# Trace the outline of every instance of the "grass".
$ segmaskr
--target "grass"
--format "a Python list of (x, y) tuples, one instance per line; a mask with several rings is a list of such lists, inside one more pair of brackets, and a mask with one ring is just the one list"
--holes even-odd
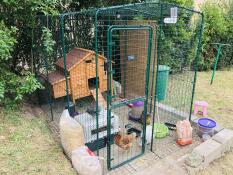
[(72, 168), (70, 164), (63, 154), (61, 149), (58, 144), (54, 141), (45, 121), (43, 119), (28, 115), (27, 113), (22, 112), (17, 112), (13, 110), (0, 109), (0, 148), (0, 175), (36, 175), (49, 175), (53, 174), (60, 175), (74, 175), (75, 173)]
[[(197, 85), (196, 90), (196, 100), (203, 100), (207, 101), (209, 105), (207, 109), (208, 109), (208, 116), (214, 119), (219, 124), (226, 128), (233, 129), (233, 68), (229, 71), (217, 71), (215, 79), (212, 85), (210, 85), (211, 73), (213, 72), (202, 72), (198, 73)], [(221, 158), (211, 163), (209, 167), (205, 170), (200, 173), (200, 175), (229, 175), (233, 174), (233, 150), (232, 150)]]
[(215, 79), (212, 85), (210, 85), (211, 73), (213, 72), (204, 72), (198, 73), (197, 85), (196, 92), (196, 100), (203, 100), (207, 101), (209, 105), (207, 109), (208, 109), (208, 115), (215, 120), (221, 125), (227, 128), (232, 129), (233, 129), (233, 69), (229, 71), (217, 71)]

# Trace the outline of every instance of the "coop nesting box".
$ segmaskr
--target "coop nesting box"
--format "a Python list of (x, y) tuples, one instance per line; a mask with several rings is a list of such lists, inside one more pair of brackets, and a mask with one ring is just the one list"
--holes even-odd
[[(66, 67), (68, 74), (68, 81), (69, 93), (71, 96), (73, 103), (77, 99), (91, 95), (91, 89), (96, 87), (96, 59), (95, 57), (96, 55), (94, 51), (89, 50), (81, 48), (73, 48), (66, 56)], [(64, 74), (64, 58), (59, 58), (56, 63), (56, 70), (48, 74), (48, 81), (51, 86), (53, 97), (56, 98), (66, 96), (66, 82)], [(98, 55), (98, 87), (100, 92), (107, 91), (107, 75), (104, 69), (104, 63), (106, 59), (103, 55)]]

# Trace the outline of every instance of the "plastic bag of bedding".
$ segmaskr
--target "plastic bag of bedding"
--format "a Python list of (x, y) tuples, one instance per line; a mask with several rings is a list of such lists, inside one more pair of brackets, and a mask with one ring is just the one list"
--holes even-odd
[(83, 129), (81, 125), (74, 119), (70, 117), (68, 110), (66, 110), (68, 109), (64, 110), (61, 116), (59, 125), (60, 129), (60, 133), (61, 143), (64, 150), (64, 151), (70, 160), (71, 159), (72, 151), (82, 146), (84, 146), (84, 138)]
[(101, 165), (99, 159), (88, 147), (84, 146), (82, 147), (80, 147), (72, 152), (72, 164), (75, 169), (78, 173), (80, 175), (102, 175), (102, 170)]

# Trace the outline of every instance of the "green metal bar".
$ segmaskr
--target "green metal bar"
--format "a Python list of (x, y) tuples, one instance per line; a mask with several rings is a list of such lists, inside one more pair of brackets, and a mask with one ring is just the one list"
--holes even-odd
[[(150, 97), (151, 95), (150, 99), (151, 97), (150, 102), (150, 113), (152, 113), (152, 109), (153, 97), (153, 90), (155, 86), (155, 82), (157, 82), (153, 79), (155, 79), (155, 71), (156, 57), (156, 53), (154, 53), (154, 56), (152, 70), (152, 77), (151, 88)], [(156, 47), (157, 45), (155, 40), (154, 46), (154, 50), (156, 50)], [(157, 29), (156, 29), (156, 33), (157, 33)], [(156, 27), (157, 28), (157, 24)], [(157, 34), (156, 35), (157, 38)]]
[[(48, 91), (48, 95), (49, 99), (48, 100), (50, 109), (51, 117), (51, 121), (55, 120), (54, 119), (53, 111), (52, 100), (51, 89), (50, 87)], [(45, 49), (45, 53), (43, 54), (45, 59), (44, 58), (46, 70), (46, 75), (47, 81), (49, 81), (48, 74), (49, 65), (48, 64), (48, 54), (46, 50), (46, 48), (43, 49)], [(47, 25), (46, 26), (48, 29), (48, 16), (45, 16), (44, 19)]]
[(212, 85), (212, 84), (214, 80), (215, 74), (217, 67), (218, 62), (221, 52), (222, 45), (220, 44), (218, 47), (217, 51), (217, 55), (215, 60), (214, 67), (211, 80), (210, 84)]
[[(117, 9), (124, 8), (129, 8), (142, 5), (147, 4), (152, 4), (156, 5), (156, 4), (160, 5), (158, 4), (163, 4), (169, 6), (177, 7), (181, 9), (187, 10), (187, 11), (199, 14), (204, 14), (199, 11), (196, 11), (196, 10), (181, 6), (180, 6), (176, 4), (169, 3), (163, 2), (142, 2), (140, 3), (133, 3), (125, 5), (121, 5), (108, 7), (99, 8), (99, 9), (94, 8), (87, 10), (80, 11), (76, 12), (69, 12), (63, 13), (60, 15), (57, 16), (63, 16), (63, 17), (71, 15), (75, 15), (91, 13), (91, 12), (95, 13), (100, 11), (104, 11)], [(52, 15), (47, 15), (50, 16)]]
[(215, 75), (218, 63), (220, 55), (221, 55), (221, 50), (223, 46), (232, 46), (229, 44), (215, 43), (211, 43), (217, 45), (218, 47), (217, 51), (217, 55), (215, 59), (214, 67), (211, 80), (210, 84), (212, 85), (212, 84), (214, 80)]
[(114, 30), (147, 30), (151, 32), (152, 31), (153, 31), (152, 27), (149, 25), (131, 25), (127, 26), (123, 25), (113, 25), (109, 27), (108, 32), (112, 33)]
[[(109, 170), (113, 170), (122, 166), (128, 162), (132, 161), (144, 155), (145, 154), (141, 153), (140, 154), (134, 157), (133, 157), (126, 162), (123, 162), (117, 165), (110, 168)], [(122, 173), (122, 175), (123, 175), (123, 174)]]
[(111, 142), (110, 138), (111, 132), (111, 92), (111, 65), (109, 67), (109, 64), (111, 64), (112, 49), (112, 39), (111, 32), (108, 32), (107, 37), (108, 52), (107, 55), (108, 56), (107, 59), (107, 167), (110, 171), (111, 167)]
[(144, 104), (144, 114), (145, 118), (144, 116), (143, 128), (142, 145), (142, 152), (144, 155), (145, 150), (146, 140), (146, 120), (148, 104), (148, 100), (149, 86), (150, 82), (149, 84), (150, 78), (150, 68), (151, 56), (151, 52), (153, 36), (153, 29), (150, 25), (148, 29), (149, 32), (148, 51), (147, 59), (146, 78), (145, 90), (146, 100)]
[(152, 133), (151, 142), (151, 146), (150, 150), (153, 152), (154, 136), (154, 131), (155, 115), (156, 108), (157, 102), (156, 104), (157, 99), (157, 95), (156, 97), (157, 92), (156, 92), (157, 90), (156, 85), (157, 87), (158, 79), (158, 72), (160, 57), (161, 57), (160, 53), (161, 48), (160, 44), (161, 40), (161, 36), (163, 21), (162, 14), (163, 8), (163, 4), (160, 4), (160, 15), (159, 28), (159, 32), (158, 36), (156, 35), (158, 37), (157, 40), (157, 63), (156, 80), (156, 84), (154, 94), (155, 95), (154, 99), (154, 103), (152, 123)]
[[(97, 81), (99, 81), (98, 76), (98, 30), (97, 26), (98, 18), (98, 10), (95, 15), (95, 25), (94, 23), (95, 31), (94, 30), (95, 38), (95, 57), (96, 65), (95, 63), (96, 69), (96, 120), (97, 136), (97, 140), (99, 140), (99, 112), (98, 114), (99, 108), (98, 97), (98, 93), (99, 87), (98, 86), (99, 82)], [(97, 142), (97, 156), (99, 156), (99, 142)]]
[(204, 15), (205, 14), (201, 13), (201, 24), (199, 33), (198, 42), (198, 46), (194, 64), (195, 65), (194, 72), (194, 78), (192, 92), (191, 103), (189, 115), (189, 121), (191, 121), (192, 109), (193, 103), (195, 92), (196, 83), (197, 77), (198, 64), (199, 62), (201, 50), (202, 44), (202, 36), (203, 32), (204, 20)]
[(108, 141), (108, 145), (107, 152), (108, 150), (107, 162), (107, 166), (109, 170), (120, 166), (132, 160), (133, 160), (139, 156), (143, 155), (145, 151), (145, 146), (146, 138), (145, 140), (146, 132), (146, 117), (145, 118), (144, 116), (143, 128), (142, 145), (142, 149), (140, 154), (128, 160), (122, 162), (116, 166), (112, 167), (111, 164), (111, 146), (110, 141), (111, 127), (111, 110), (112, 106), (111, 102), (112, 98), (111, 92), (112, 70), (111, 72), (112, 54), (112, 35), (113, 31), (118, 30), (148, 30), (149, 32), (148, 48), (147, 63), (146, 76), (145, 93), (144, 114), (146, 116), (147, 114), (148, 98), (149, 86), (150, 66), (151, 52), (153, 33), (153, 28), (149, 25), (131, 26), (117, 25), (113, 25), (108, 28), (108, 41), (107, 39), (108, 45), (108, 75), (107, 73), (108, 77), (107, 76), (108, 82), (108, 86), (107, 105), (107, 109), (108, 113), (107, 118), (107, 126), (108, 124), (107, 131)]
[[(54, 119), (53, 111), (52, 102), (51, 88), (50, 87), (48, 91), (49, 101), (48, 99), (49, 103), (51, 116), (51, 121), (55, 120)], [(48, 74), (48, 69), (49, 69), (47, 57), (47, 51), (44, 55), (45, 59), (44, 58), (45, 62), (46, 70), (46, 75), (47, 81), (49, 81)]]
[(61, 32), (62, 48), (63, 52), (64, 66), (64, 71), (66, 83), (66, 92), (67, 104), (68, 110), (70, 110), (69, 101), (69, 92), (68, 77), (67, 69), (66, 60), (66, 50), (65, 41), (64, 36), (65, 38), (64, 33), (64, 15), (62, 15), (61, 18)]
[(124, 88), (123, 96), (125, 99), (126, 95), (126, 80), (127, 74), (126, 67), (127, 69), (126, 63), (126, 59), (128, 58), (126, 58), (128, 54), (127, 43), (128, 45), (127, 39), (128, 41), (128, 33), (129, 32), (125, 31), (126, 32), (125, 39), (125, 45), (124, 50), (125, 48), (125, 54), (124, 52), (125, 58), (123, 60), (123, 66), (124, 78), (123, 76), (124, 80), (123, 82), (124, 86), (123, 84)]

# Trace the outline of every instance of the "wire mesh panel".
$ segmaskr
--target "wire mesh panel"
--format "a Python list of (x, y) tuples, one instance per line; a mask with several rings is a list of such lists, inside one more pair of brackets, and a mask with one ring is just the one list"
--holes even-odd
[[(191, 10), (179, 7), (169, 4), (160, 4), (160, 8), (161, 18), (159, 23), (158, 40), (158, 63), (157, 76), (154, 107), (154, 123), (159, 122), (167, 124), (167, 126), (175, 125), (177, 121), (191, 118), (192, 105), (195, 85), (198, 56), (200, 52), (200, 41), (202, 30), (202, 15)], [(152, 150), (159, 154), (164, 156), (170, 154), (170, 151), (165, 149), (160, 149), (165, 144), (173, 144), (176, 138), (174, 137), (175, 131), (171, 130), (166, 138), (159, 139), (155, 139), (151, 146)], [(154, 137), (156, 135), (155, 130), (153, 130)], [(158, 122), (158, 115), (161, 120)]]
[[(64, 72), (61, 70), (59, 73), (55, 72), (56, 68), (56, 62), (58, 58), (62, 57), (61, 32), (61, 25), (59, 16), (38, 16), (37, 21), (37, 28), (33, 31), (34, 35), (33, 42), (33, 57), (35, 57), (34, 66), (35, 72), (37, 77), (42, 84), (45, 88), (38, 91), (38, 95), (39, 103), (52, 121), (54, 120), (58, 121), (60, 119), (54, 116), (60, 116), (63, 110), (65, 101), (66, 91), (66, 85), (64, 82), (59, 85), (56, 84), (56, 82), (59, 78), (64, 80), (65, 78)], [(54, 87), (57, 91), (53, 91), (53, 87), (47, 82), (55, 83)], [(56, 101), (54, 97), (58, 97), (62, 97)], [(48, 41), (53, 41), (54, 44), (49, 43)], [(49, 48), (48, 44), (51, 44), (50, 50)]]
[[(105, 174), (108, 169), (112, 169), (138, 157), (144, 153), (146, 145), (150, 144), (151, 150), (158, 154), (163, 155), (170, 153), (163, 144), (175, 143), (174, 132), (170, 131), (170, 135), (162, 139), (155, 138), (154, 124), (159, 122), (173, 124), (179, 120), (188, 119), (191, 115), (193, 98), (195, 85), (197, 64), (201, 45), (202, 21), (202, 14), (198, 12), (171, 4), (150, 2), (152, 3), (141, 3), (75, 12), (67, 13), (56, 16), (43, 16), (38, 19), (38, 29), (35, 33), (34, 49), (35, 65), (38, 77), (45, 87), (39, 97), (48, 103), (43, 104), (45, 111), (52, 115), (54, 120), (58, 123), (62, 111), (67, 107), (74, 118), (82, 127), (86, 145), (98, 155), (105, 158), (102, 163)], [(50, 50), (46, 49), (51, 43), (47, 39), (56, 41)], [(47, 27), (52, 35), (45, 35)], [(159, 113), (160, 121), (156, 120)]]
[[(108, 55), (108, 130), (109, 141), (108, 144), (108, 167), (111, 169), (116, 167), (142, 154), (145, 150), (145, 141), (144, 137), (146, 124), (143, 116), (147, 115), (147, 110), (149, 86), (149, 79), (152, 39), (152, 26), (135, 26), (131, 25), (125, 26), (116, 25), (110, 27), (108, 31), (108, 40), (109, 44)], [(119, 123), (119, 132), (114, 138), (110, 137), (111, 133), (111, 122), (116, 120), (114, 116), (117, 116)], [(114, 94), (112, 92), (112, 84), (120, 85), (121, 84), (113, 79), (123, 80), (124, 84), (122, 89), (128, 89), (121, 92)], [(127, 55), (120, 57), (120, 61), (116, 59), (119, 58), (119, 49), (123, 49)], [(115, 57), (115, 61), (119, 63), (115, 66), (116, 70), (112, 70), (112, 57)], [(129, 31), (135, 33), (129, 37)], [(130, 109), (130, 104), (135, 105)], [(112, 74), (115, 74), (114, 79), (113, 78)], [(138, 82), (134, 81), (138, 78)], [(123, 99), (119, 97), (126, 97)], [(132, 131), (138, 131), (138, 133)]]

